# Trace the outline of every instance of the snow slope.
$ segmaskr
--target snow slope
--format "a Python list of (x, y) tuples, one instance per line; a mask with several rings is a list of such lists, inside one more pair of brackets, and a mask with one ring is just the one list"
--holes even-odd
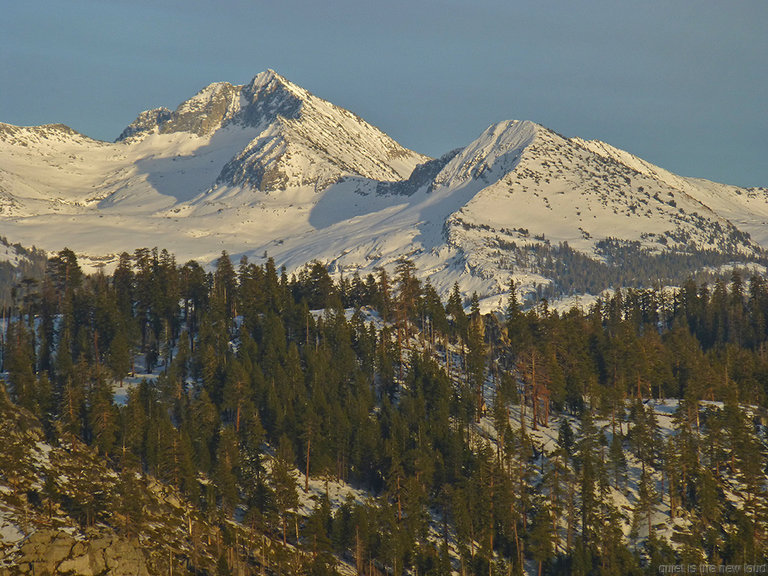
[(636, 243), (650, 252), (710, 250), (747, 260), (759, 257), (768, 243), (768, 190), (745, 189), (677, 176), (604, 143), (564, 137), (532, 122), (504, 121), (490, 127), (468, 146), (434, 160), (405, 148), (357, 116), (315, 96), (270, 70), (241, 86), (220, 82), (207, 87), (172, 111), (164, 108), (142, 112), (114, 143), (94, 141), (62, 125), (21, 128), (0, 123), (0, 232), (13, 241), (57, 251), (66, 245), (82, 255), (115, 259), (116, 254), (146, 246), (166, 247), (182, 261), (193, 258), (210, 263), (223, 250), (258, 261), (268, 254), (290, 272), (315, 259), (327, 262), (334, 273), (370, 272), (379, 266), (391, 267), (400, 256), (412, 257), (421, 273), (445, 296), (456, 281), (466, 295), (475, 291), (490, 302), (506, 291), (510, 277), (527, 287), (547, 282), (534, 265), (511, 258), (510, 247), (565, 243), (599, 261), (601, 240), (615, 238)]

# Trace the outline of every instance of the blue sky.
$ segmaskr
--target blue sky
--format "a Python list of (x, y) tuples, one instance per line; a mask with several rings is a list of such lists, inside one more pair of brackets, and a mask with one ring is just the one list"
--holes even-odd
[(0, 26), (0, 121), (22, 125), (62, 122), (94, 138), (112, 140), (142, 110), (159, 106), (174, 107), (214, 80), (242, 84), (269, 67), (314, 93), (360, 115), (409, 148), (434, 156), (470, 142), (491, 123), (507, 119), (531, 119), (567, 136), (601, 139), (678, 173), (746, 186), (768, 186), (768, 1), (699, 0), (545, 1), (475, 0), (302, 1), (97, 0), (4, 1)]

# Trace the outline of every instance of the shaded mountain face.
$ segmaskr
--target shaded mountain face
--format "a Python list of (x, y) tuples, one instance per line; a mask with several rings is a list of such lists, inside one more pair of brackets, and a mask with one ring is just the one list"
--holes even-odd
[(553, 295), (597, 289), (598, 284), (563, 280), (564, 275), (601, 277), (603, 284), (638, 284), (656, 275), (674, 276), (731, 261), (763, 261), (768, 239), (768, 195), (765, 189), (745, 189), (677, 176), (604, 143), (564, 137), (532, 122), (504, 121), (489, 127), (474, 141), (435, 160), (407, 149), (357, 116), (314, 95), (270, 70), (244, 85), (213, 83), (172, 111), (163, 107), (141, 113), (113, 143), (97, 142), (61, 125), (26, 128), (0, 124), (0, 221), (10, 240), (57, 250), (67, 245), (81, 254), (113, 260), (119, 252), (145, 246), (166, 247), (181, 257), (211, 262), (222, 250), (260, 260), (267, 253), (291, 272), (317, 258), (337, 273), (370, 272), (379, 266), (390, 267), (403, 255), (414, 260), (421, 274), (445, 296), (456, 281), (463, 292), (492, 298), (505, 292), (511, 279), (530, 292), (549, 286)]

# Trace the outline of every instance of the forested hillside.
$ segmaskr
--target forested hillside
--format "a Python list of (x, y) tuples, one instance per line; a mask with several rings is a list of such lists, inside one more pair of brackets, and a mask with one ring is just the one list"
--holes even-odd
[(27, 249), (18, 244), (12, 244), (4, 237), (0, 236), (0, 308), (9, 309), (15, 300), (32, 297), (37, 293), (35, 286), (42, 278), (45, 270), (47, 258), (44, 252), (34, 248)]
[(402, 258), (393, 272), (334, 280), (321, 262), (290, 278), (272, 262), (234, 264), (224, 252), (211, 273), (192, 260), (180, 266), (167, 251), (142, 249), (122, 256), (112, 276), (83, 274), (72, 251), (64, 250), (49, 260), (44, 280), (3, 311), (0, 402), (0, 569), (12, 574), (29, 573), (30, 534), (69, 528), (69, 537), (95, 547), (96, 534), (132, 543), (150, 574), (333, 574), (657, 574), (660, 564), (757, 564), (768, 555), (768, 497), (766, 415), (768, 397), (768, 282), (759, 276), (744, 278), (738, 273), (709, 285), (688, 281), (679, 291), (625, 290), (600, 300), (588, 311), (553, 312), (544, 301), (524, 312), (514, 295), (501, 313), (481, 316), (476, 298), (464, 303), (457, 288), (445, 303), (430, 284), (418, 280), (413, 262)]

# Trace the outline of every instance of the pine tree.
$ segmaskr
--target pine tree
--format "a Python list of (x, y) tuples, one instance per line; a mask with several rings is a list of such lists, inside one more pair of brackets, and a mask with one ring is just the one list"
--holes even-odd
[(120, 253), (118, 264), (112, 276), (112, 282), (118, 307), (120, 311), (123, 321), (127, 322), (133, 317), (132, 305), (134, 298), (134, 286), (133, 288), (134, 277), (132, 268), (131, 257), (127, 252)]
[(468, 318), (464, 310), (462, 300), (458, 283), (454, 283), (453, 287), (446, 305), (446, 313), (450, 315), (452, 324), (453, 337), (459, 337), (463, 340), (466, 340), (468, 324)]
[(529, 540), (529, 548), (531, 552), (533, 560), (537, 563), (537, 572), (538, 576), (542, 575), (544, 562), (550, 560), (554, 555), (554, 538), (551, 512), (545, 504), (536, 511), (528, 538)]
[(329, 564), (333, 562), (333, 558), (331, 554), (332, 544), (329, 535), (331, 528), (332, 520), (331, 507), (330, 502), (327, 497), (323, 496), (316, 503), (306, 522), (305, 532), (310, 550), (311, 550), (313, 557), (320, 557), (324, 563)]
[(583, 544), (588, 547), (596, 545), (597, 541), (598, 515), (599, 499), (597, 490), (599, 481), (598, 460), (596, 456), (597, 442), (597, 433), (590, 410), (584, 410), (582, 414), (579, 438), (577, 442), (576, 449), (580, 489), (581, 537)]
[(47, 274), (53, 281), (58, 293), (63, 296), (80, 287), (83, 279), (83, 273), (79, 266), (75, 252), (65, 247), (49, 260)]
[(197, 467), (204, 472), (211, 472), (213, 464), (212, 452), (214, 445), (214, 439), (219, 423), (219, 416), (216, 407), (204, 389), (199, 392), (199, 396), (192, 401), (191, 410), (192, 420), (195, 424), (191, 430), (191, 439)]
[[(87, 368), (85, 362), (80, 361), (76, 370), (72, 367), (73, 376), (68, 376), (63, 384), (59, 401), (59, 412), (64, 430), (72, 440), (76, 438), (82, 438), (86, 428), (86, 402), (85, 379), (87, 375)], [(59, 351), (59, 355), (66, 356), (66, 351)]]
[(398, 291), (397, 304), (398, 323), (404, 328), (406, 340), (410, 335), (410, 322), (415, 316), (420, 295), (421, 290), (419, 282), (415, 275), (416, 270), (414, 262), (406, 258), (401, 258), (397, 260), (396, 273), (396, 279)]
[(262, 445), (264, 441), (265, 433), (257, 414), (241, 432), (239, 449), (238, 484), (242, 487), (247, 507), (251, 510), (257, 511), (263, 516), (267, 506), (267, 486)]
[(145, 440), (147, 416), (145, 406), (140, 395), (140, 387), (133, 387), (128, 392), (125, 405), (119, 408), (119, 432), (117, 449), (120, 449), (119, 461), (122, 468), (131, 467), (139, 462), (145, 455)]
[(622, 438), (620, 434), (614, 433), (611, 440), (609, 451), (609, 459), (611, 475), (615, 489), (621, 491), (626, 489), (627, 483), (627, 461), (624, 452)]
[(385, 269), (382, 267), (377, 269), (378, 275), (378, 284), (375, 297), (373, 301), (375, 307), (385, 322), (390, 321), (392, 316), (392, 303), (391, 288), (388, 274)]
[(36, 379), (34, 373), (34, 352), (32, 342), (32, 336), (22, 322), (15, 322), (10, 324), (7, 333), (7, 343), (6, 352), (7, 356), (6, 367), (16, 402), (34, 414), (40, 415), (40, 409)]
[(122, 383), (125, 377), (129, 374), (132, 362), (130, 349), (125, 329), (118, 327), (117, 331), (111, 341), (109, 346), (108, 357), (108, 364), (113, 377)]
[(486, 364), (485, 329), (482, 317), (477, 310), (471, 315), (467, 337), (467, 380), (469, 388), (476, 398), (474, 409), (475, 418), (479, 421), (479, 419), (486, 411), (484, 396), (485, 370)]
[(292, 446), (287, 436), (283, 436), (280, 440), (278, 449), (272, 462), (271, 477), (271, 482), (274, 493), (276, 507), (281, 520), (283, 543), (287, 544), (287, 523), (289, 514), (298, 507), (298, 499), (297, 482), (293, 472), (294, 455)]
[(230, 426), (225, 426), (220, 432), (216, 452), (216, 462), (213, 474), (221, 501), (222, 509), (230, 515), (238, 501), (237, 472), (240, 458), (236, 431)]
[(113, 392), (109, 384), (102, 378), (96, 378), (90, 390), (88, 401), (88, 420), (93, 437), (94, 443), (102, 454), (108, 458), (113, 451), (116, 442), (119, 423), (117, 410), (113, 402)]
[(530, 346), (532, 342), (532, 336), (528, 320), (522, 310), (519, 302), (517, 298), (517, 287), (514, 280), (510, 280), (509, 296), (505, 312), (505, 323), (510, 345), (510, 362), (514, 362), (519, 353)]

